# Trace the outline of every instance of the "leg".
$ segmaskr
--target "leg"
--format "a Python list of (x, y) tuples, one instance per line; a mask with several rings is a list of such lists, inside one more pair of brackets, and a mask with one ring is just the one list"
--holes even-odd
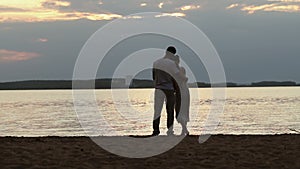
[(162, 109), (165, 98), (165, 95), (162, 90), (158, 89), (155, 89), (154, 98), (154, 110), (153, 127), (153, 133), (154, 135), (158, 135), (160, 133), (159, 129), (160, 119)]
[(186, 122), (182, 122), (180, 123), (182, 127), (182, 130), (181, 135), (188, 135), (189, 133), (188, 129), (187, 128), (187, 122), (185, 121)]
[(175, 99), (176, 97), (175, 103), (175, 107), (176, 117), (177, 121), (179, 116), (181, 105), (181, 97), (180, 92), (179, 94), (176, 90)]
[(164, 92), (166, 96), (166, 101), (167, 117), (167, 124), (168, 132), (169, 134), (173, 134), (173, 130), (174, 116), (174, 112), (175, 100), (174, 91), (170, 90), (164, 90)]

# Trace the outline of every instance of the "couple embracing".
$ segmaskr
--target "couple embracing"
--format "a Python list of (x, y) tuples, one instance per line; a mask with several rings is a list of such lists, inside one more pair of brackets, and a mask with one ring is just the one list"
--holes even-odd
[(155, 61), (153, 64), (153, 72), (152, 72), (154, 83), (155, 88), (154, 99), (154, 110), (153, 131), (152, 135), (155, 136), (160, 134), (159, 126), (160, 122), (161, 113), (164, 102), (166, 102), (167, 120), (167, 129), (168, 127), (167, 135), (174, 135), (173, 127), (174, 119), (174, 109), (175, 109), (177, 121), (181, 124), (182, 128), (181, 135), (188, 135), (189, 133), (187, 129), (187, 123), (189, 120), (189, 104), (190, 100), (189, 91), (187, 84), (187, 80), (186, 73), (184, 68), (179, 66), (180, 59), (178, 55), (176, 55), (176, 48), (170, 45), (167, 49), (164, 57)]

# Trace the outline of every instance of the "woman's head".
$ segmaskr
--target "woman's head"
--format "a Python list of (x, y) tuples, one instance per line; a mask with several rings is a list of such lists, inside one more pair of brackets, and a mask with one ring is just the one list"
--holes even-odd
[(180, 61), (179, 55), (174, 55), (174, 59), (175, 63), (179, 65)]

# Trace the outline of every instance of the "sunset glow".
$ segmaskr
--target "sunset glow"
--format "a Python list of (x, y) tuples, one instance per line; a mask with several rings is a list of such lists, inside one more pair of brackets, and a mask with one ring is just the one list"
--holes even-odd
[[(159, 0), (155, 1), (145, 0), (128, 1), (120, 0), (0, 0), (0, 81), (11, 81), (21, 79), (35, 79), (40, 78), (66, 79), (72, 76), (75, 62), (85, 44), (94, 34), (98, 30), (112, 31), (104, 35), (109, 39), (99, 39), (98, 47), (105, 47), (110, 40), (110, 36), (123, 39), (123, 36), (115, 36), (115, 32), (129, 26), (132, 32), (145, 29), (150, 33), (151, 29), (162, 30), (163, 24), (154, 24), (150, 23), (164, 23), (170, 26), (168, 30), (173, 31), (173, 20), (186, 21), (203, 31), (209, 39), (212, 38), (212, 42), (217, 45), (217, 50), (224, 61), (224, 65), (227, 69), (230, 81), (235, 81), (243, 83), (250, 83), (257, 80), (298, 80), (300, 85), (299, 69), (300, 37), (300, 24), (299, 20), (300, 10), (300, 0), (222, 0), (218, 1), (206, 0), (199, 1), (195, 0)], [(194, 57), (192, 52), (183, 45), (186, 42), (175, 41), (170, 37), (152, 35), (140, 36), (118, 44), (107, 58), (115, 58), (116, 62), (125, 58), (128, 53), (142, 48), (153, 47), (162, 49), (170, 45), (178, 46), (178, 51), (186, 63), (190, 63), (194, 65), (193, 60), (186, 62), (185, 57)], [(190, 46), (194, 37), (196, 41), (199, 37), (181, 24), (179, 32), (189, 37)], [(110, 76), (114, 71), (114, 66), (102, 65), (109, 70), (103, 72), (103, 77)], [(112, 29), (107, 29), (106, 25), (114, 24), (119, 23), (125, 24)], [(209, 81), (208, 77), (199, 74), (198, 78), (204, 81)], [(144, 78), (150, 73), (140, 73), (138, 77)], [(194, 70), (205, 72), (205, 68), (199, 67)], [(278, 65), (286, 68), (278, 70)], [(5, 72), (14, 72), (9, 75)], [(142, 24), (149, 21), (149, 24)]]

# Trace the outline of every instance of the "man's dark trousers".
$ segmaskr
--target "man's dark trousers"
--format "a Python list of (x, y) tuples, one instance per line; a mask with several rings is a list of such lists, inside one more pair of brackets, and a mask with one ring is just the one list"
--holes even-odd
[(159, 89), (155, 89), (154, 100), (154, 108), (155, 114), (154, 112), (153, 129), (153, 133), (160, 133), (159, 127), (161, 114), (162, 109), (164, 101), (166, 100), (167, 119), (167, 124), (168, 132), (173, 132), (174, 114), (175, 99), (174, 90)]

